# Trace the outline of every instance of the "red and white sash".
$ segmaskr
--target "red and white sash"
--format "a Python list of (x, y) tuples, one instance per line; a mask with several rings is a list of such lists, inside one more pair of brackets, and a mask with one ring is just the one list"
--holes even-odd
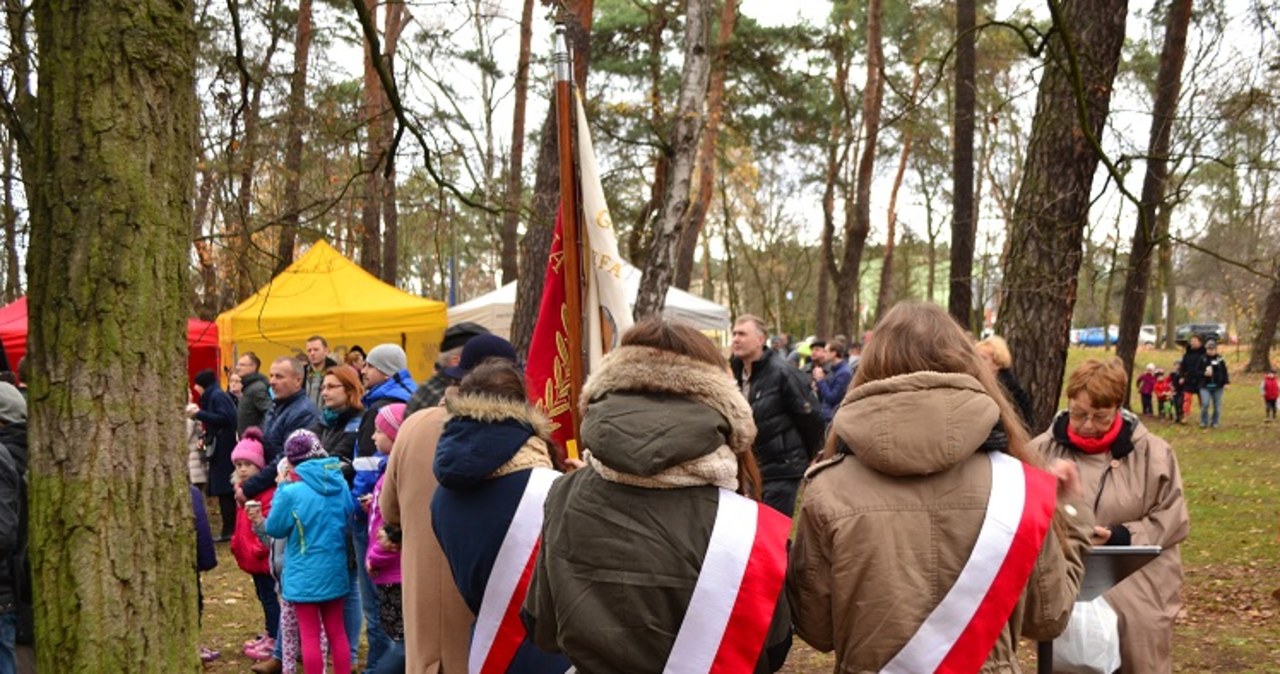
[(724, 674), (753, 671), (764, 644), (783, 584), (787, 560), (787, 543), (792, 521), (776, 510), (721, 488), (716, 517), (708, 547), (691, 600), (665, 667), (664, 674)]
[(904, 674), (924, 672), (977, 672), (986, 660), (1022, 593), (1046, 537), (1056, 503), (1056, 479), (1051, 475), (1000, 452), (991, 452), (992, 488), (983, 523), (973, 551), (956, 582), (910, 640), (881, 671), (886, 674)]
[(469, 653), (468, 667), (470, 674), (501, 674), (506, 672), (526, 634), (519, 614), (527, 593), (539, 545), (544, 513), (543, 505), (550, 486), (561, 474), (546, 468), (531, 469), (527, 484), (493, 566), (476, 620)]

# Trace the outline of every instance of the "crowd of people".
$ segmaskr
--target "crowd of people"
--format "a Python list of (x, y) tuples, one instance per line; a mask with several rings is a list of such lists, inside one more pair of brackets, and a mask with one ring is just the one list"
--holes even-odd
[(1016, 671), (1019, 639), (1053, 640), (1069, 625), (1090, 546), (1159, 545), (1159, 558), (1104, 595), (1115, 615), (1124, 672), (1170, 672), (1173, 620), (1180, 606), (1181, 566), (1178, 549), (1190, 526), (1174, 451), (1122, 405), (1129, 383), (1119, 361), (1088, 360), (1069, 376), (1067, 406), (1046, 429), (1032, 429), (1031, 400), (1017, 383), (1009, 348), (998, 336), (976, 343), (940, 309), (930, 304), (902, 303), (857, 343), (842, 337), (815, 341), (800, 355), (775, 342), (761, 319), (742, 315), (733, 326), (730, 357), (696, 329), (658, 317), (637, 322), (590, 375), (580, 398), (582, 456), (566, 456), (545, 413), (530, 401), (513, 345), (471, 323), (449, 328), (432, 378), (415, 383), (398, 344), (381, 344), (339, 362), (319, 335), (305, 342), (303, 359), (275, 358), (264, 381), (256, 355), (240, 353), (230, 393), (221, 392), (213, 372), (198, 375), (193, 422), (192, 472), (222, 507), (223, 533), (262, 606), (263, 630), (243, 645), (255, 672), (352, 672), (363, 633), (368, 672), (541, 672), (778, 671), (797, 636), (821, 651), (834, 651), (837, 671)]

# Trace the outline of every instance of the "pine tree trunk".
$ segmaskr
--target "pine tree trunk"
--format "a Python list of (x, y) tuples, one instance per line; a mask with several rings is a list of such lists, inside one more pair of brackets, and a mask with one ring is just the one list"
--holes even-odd
[(294, 67), (291, 77), (287, 117), (284, 200), (274, 273), (278, 275), (293, 262), (298, 225), (300, 220), (300, 192), (303, 146), (302, 129), (306, 112), (307, 71), (312, 34), (312, 0), (300, 0), (295, 38)]
[[(203, 171), (195, 204), (191, 230), (194, 250), (201, 281), (201, 293), (194, 302), (196, 315), (205, 320), (213, 320), (220, 311), (220, 299), (225, 286), (217, 280), (214, 249), (210, 239), (204, 235), (204, 225), (208, 217), (209, 207), (215, 185), (221, 180), (214, 170)], [(207, 164), (201, 159), (201, 165)]]
[(976, 0), (956, 0), (956, 52), (953, 175), (950, 269), (949, 313), (966, 330), (971, 329), (973, 309), (972, 276), (975, 241), (974, 204), (974, 120), (975, 102)]
[(1177, 347), (1175, 338), (1176, 326), (1176, 293), (1177, 289), (1173, 271), (1173, 243), (1169, 237), (1172, 211), (1172, 205), (1166, 203), (1159, 209), (1157, 219), (1159, 230), (1159, 266), (1161, 287), (1164, 293), (1165, 305), (1165, 315), (1163, 340), (1165, 349), (1173, 349)]
[(676, 108), (668, 144), (671, 159), (667, 188), (660, 215), (644, 268), (633, 311), (637, 320), (661, 311), (665, 303), (666, 294), (673, 278), (682, 229), (690, 204), (691, 180), (698, 149), (698, 142), (704, 123), (704, 102), (707, 92), (710, 68), (707, 40), (710, 0), (686, 0), (684, 60)]
[(524, 0), (520, 26), (520, 46), (515, 78), (515, 90), (512, 135), (506, 197), (506, 210), (503, 216), (501, 232), (501, 251), (502, 285), (516, 281), (518, 277), (518, 229), (522, 204), (524, 147), (528, 84), (528, 74), (531, 51), (532, 17), (534, 0)]
[[(4, 249), (5, 269), (5, 283), (3, 297), (5, 303), (12, 302), (22, 295), (20, 276), (20, 266), (18, 253), (17, 228), (18, 211), (14, 200), (13, 183), (17, 177), (14, 159), (17, 151), (17, 146), (11, 129), (6, 135), (3, 150), (4, 189), (3, 220), (5, 239)], [(16, 369), (17, 363), (11, 363), (10, 367)]]
[(884, 88), (882, 36), (881, 28), (882, 8), (881, 0), (869, 0), (867, 4), (866, 23), (867, 49), (867, 73), (862, 127), (865, 134), (861, 140), (864, 144), (857, 170), (856, 199), (853, 218), (846, 218), (845, 237), (841, 276), (837, 278), (836, 330), (854, 337), (859, 331), (858, 289), (861, 260), (870, 226), (870, 199)]
[(1164, 198), (1168, 172), (1168, 157), (1181, 87), (1181, 74), (1185, 57), (1187, 33), (1193, 0), (1174, 0), (1169, 9), (1153, 105), (1153, 114), (1139, 214), (1133, 237), (1119, 325), (1117, 354), (1123, 361), (1127, 374), (1131, 379), (1150, 281), (1151, 260), (1157, 241), (1157, 207)]
[[(1063, 379), (1071, 318), (1075, 303), (1083, 235), (1087, 221), (1092, 180), (1099, 159), (1082, 126), (1078, 104), (1087, 120), (1089, 134), (1098, 139), (1104, 128), (1124, 34), (1127, 5), (1126, 0), (1099, 0), (1093, 3), (1063, 3), (1051, 0), (1056, 28), (1049, 42), (1023, 174), (1010, 229), (1010, 252), (1003, 271), (1003, 296), (997, 331), (1005, 336), (1013, 353), (1019, 377), (1033, 399), (1032, 429), (1046, 428), (1053, 416)], [(1079, 64), (1079, 85), (1074, 84), (1071, 64)], [(1071, 42), (1068, 50), (1063, 36)]]
[[(531, 215), (521, 247), (521, 267), (529, 272), (519, 275), (510, 339), (520, 355), (526, 354), (537, 318), (559, 199), (558, 165), (558, 151), (556, 143), (555, 109), (554, 102), (549, 108), (540, 133), (541, 141), (535, 177), (534, 192), (531, 202)], [(573, 53), (574, 78), (579, 90), (584, 90), (590, 58), (590, 37), (594, 0), (569, 0), (566, 4), (570, 17), (567, 26), (567, 40)]]
[[(361, 207), (360, 266), (373, 275), (381, 279), (382, 245), (382, 173), (384, 156), (380, 153), (383, 146), (382, 135), (383, 126), (378, 121), (379, 115), (385, 111), (383, 104), (385, 98), (374, 60), (381, 55), (374, 52), (373, 47), (366, 39), (364, 45), (363, 96), (366, 148), (362, 169), (365, 173), (362, 183)], [(376, 20), (378, 0), (364, 0), (368, 13)]]
[(1272, 265), (1272, 285), (1262, 304), (1257, 332), (1251, 344), (1250, 359), (1246, 367), (1246, 372), (1267, 372), (1271, 368), (1270, 353), (1273, 346), (1277, 328), (1280, 323), (1280, 256), (1278, 256)]
[[(886, 220), (887, 236), (881, 271), (880, 284), (875, 312), (875, 321), (879, 321), (888, 310), (892, 301), (891, 283), (894, 264), (893, 260), (895, 244), (896, 226), (896, 208), (898, 195), (904, 179), (913, 141), (913, 125), (907, 124), (904, 131), (899, 163), (890, 195)], [(915, 100), (922, 82), (921, 71), (921, 62), (918, 58), (915, 63), (912, 87), (909, 100), (911, 105), (915, 106)]]
[(193, 522), (180, 412), (185, 398), (185, 331), (197, 113), (195, 90), (196, 35), (192, 2), (137, 3), (130, 0), (61, 0), (36, 3), (35, 16), (40, 57), (38, 118), (28, 197), (31, 206), (30, 275), (30, 522), (39, 672), (199, 672)]
[(711, 71), (706, 104), (707, 120), (703, 134), (698, 159), (698, 184), (695, 198), (689, 212), (688, 220), (681, 234), (674, 285), (681, 290), (688, 290), (691, 282), (693, 262), (698, 240), (706, 219), (713, 192), (719, 130), (723, 112), (723, 102), (728, 59), (728, 50), (737, 16), (737, 0), (724, 0), (720, 16), (715, 55), (711, 63)]
[[(380, 142), (381, 172), (379, 183), (381, 198), (382, 229), (380, 277), (387, 284), (394, 286), (398, 283), (398, 208), (396, 200), (396, 157), (392, 147), (394, 139), (396, 119), (391, 106), (390, 98), (379, 79), (381, 110), (377, 122), (381, 128), (378, 138)], [(395, 77), (396, 55), (399, 39), (410, 18), (403, 0), (394, 0), (384, 4), (383, 58), (388, 73)]]

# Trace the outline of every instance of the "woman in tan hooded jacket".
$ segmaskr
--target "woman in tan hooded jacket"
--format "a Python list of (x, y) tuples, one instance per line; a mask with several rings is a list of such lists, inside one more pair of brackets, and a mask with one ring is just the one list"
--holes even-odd
[(1050, 429), (1034, 440), (1031, 446), (1049, 459), (1064, 458), (1077, 463), (1086, 499), (1096, 511), (1095, 545), (1155, 545), (1164, 551), (1153, 561), (1103, 595), (1118, 615), (1122, 674), (1164, 673), (1172, 671), (1171, 652), (1174, 620), (1181, 606), (1180, 593), (1183, 577), (1179, 546), (1189, 533), (1189, 519), (1176, 458), (1169, 444), (1149, 431), (1135, 415), (1120, 408), (1129, 383), (1121, 361), (1088, 360), (1073, 372), (1067, 383), (1068, 409), (1058, 414)]
[[(903, 663), (921, 642), (950, 655), (965, 649), (972, 672), (1019, 672), (1015, 651), (1020, 637), (1051, 639), (1065, 627), (1083, 574), (1082, 558), (1092, 526), (1091, 510), (1078, 496), (1078, 477), (1066, 461), (1052, 465), (1050, 478), (1025, 466), (1040, 463), (1027, 449), (1023, 426), (966, 335), (940, 307), (906, 302), (893, 308), (875, 329), (876, 338), (863, 353), (857, 375), (834, 419), (825, 458), (809, 471), (788, 570), (788, 593), (798, 635), (820, 651), (836, 651), (836, 672), (933, 671), (938, 664)], [(921, 627), (939, 623), (940, 605), (953, 606), (961, 578), (970, 578), (978, 563), (967, 565), (994, 510), (989, 508), (998, 465), (1027, 476), (1026, 502), (1040, 504), (1038, 521), (1048, 532), (1014, 537), (1023, 553), (998, 559), (1022, 559), (1023, 580), (983, 596), (1002, 596), (1003, 610), (990, 609), (991, 601), (960, 602), (970, 610), (963, 619), (944, 621), (950, 630), (965, 625), (979, 604), (988, 618), (987, 640), (943, 639)], [(999, 494), (1008, 493), (1010, 481), (1001, 477)]]

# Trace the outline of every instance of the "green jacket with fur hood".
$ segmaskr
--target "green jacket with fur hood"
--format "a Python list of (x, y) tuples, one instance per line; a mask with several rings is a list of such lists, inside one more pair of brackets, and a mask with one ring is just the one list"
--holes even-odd
[[(525, 619), (531, 638), (540, 648), (564, 652), (582, 674), (617, 673), (639, 674), (663, 671), (697, 582), (718, 507), (718, 487), (738, 489), (737, 455), (750, 451), (756, 433), (750, 410), (727, 371), (661, 350), (627, 345), (612, 352), (584, 388), (582, 437), (589, 465), (555, 482), (547, 498), (541, 550), (525, 606)], [(782, 666), (790, 644), (790, 612), (785, 597), (780, 595), (755, 671), (766, 674)]]

